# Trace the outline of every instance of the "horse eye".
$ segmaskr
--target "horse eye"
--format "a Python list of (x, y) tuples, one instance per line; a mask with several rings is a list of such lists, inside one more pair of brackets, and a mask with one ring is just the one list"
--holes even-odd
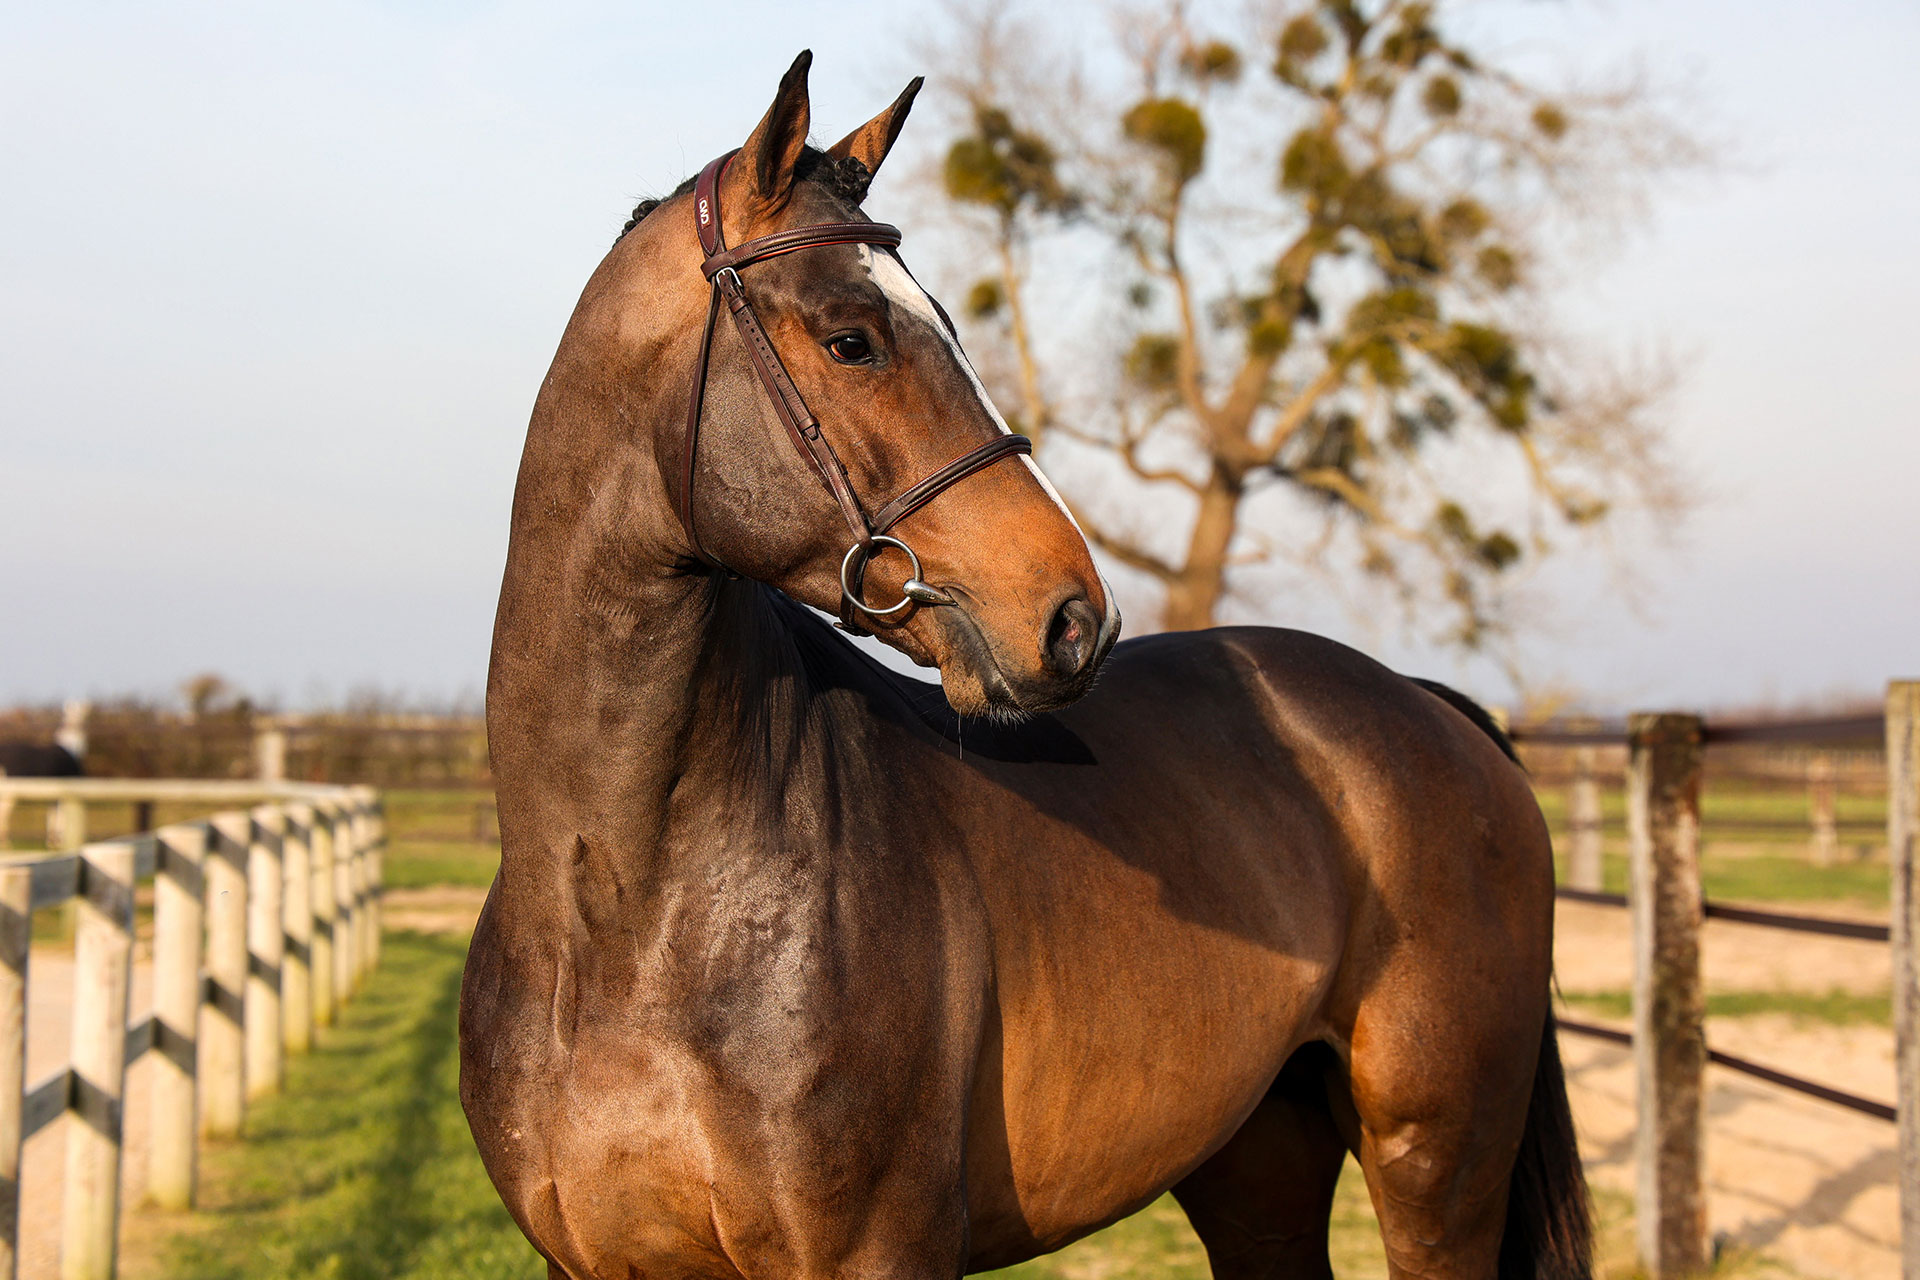
[(870, 361), (873, 353), (866, 337), (858, 333), (844, 333), (831, 338), (827, 344), (828, 351), (836, 361), (845, 364), (860, 364)]

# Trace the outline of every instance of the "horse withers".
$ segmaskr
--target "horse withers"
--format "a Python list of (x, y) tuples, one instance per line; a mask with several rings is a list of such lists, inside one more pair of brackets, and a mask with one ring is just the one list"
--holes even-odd
[[(1325, 1238), (1335, 1182), (1349, 1151), (1363, 1168), (1395, 1277), (1586, 1277), (1588, 1213), (1548, 1006), (1553, 880), (1547, 832), (1522, 772), (1461, 706), (1339, 645), (1298, 632), (1242, 627), (1113, 643), (1119, 620), (1077, 527), (987, 400), (945, 320), (859, 206), (919, 86), (826, 152), (811, 149), (804, 54), (740, 151), (634, 221), (587, 284), (535, 406), (519, 477), (487, 697), (503, 854), (468, 960), (461, 1010), (462, 1098), (490, 1177), (555, 1277), (952, 1277), (1052, 1251), (1173, 1191), (1222, 1277), (1329, 1275)], [(942, 691), (883, 670), (803, 606), (838, 614), (941, 674)]]

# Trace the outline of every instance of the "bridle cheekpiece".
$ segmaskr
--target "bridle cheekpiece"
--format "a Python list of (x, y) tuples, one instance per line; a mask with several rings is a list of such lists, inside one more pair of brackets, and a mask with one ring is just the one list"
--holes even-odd
[[(714, 568), (726, 568), (705, 550), (698, 535), (693, 503), (699, 434), (714, 331), (723, 302), (731, 314), (760, 381), (796, 449), (806, 458), (839, 507), (855, 539), (841, 562), (841, 627), (858, 635), (865, 632), (856, 615), (890, 619), (913, 607), (953, 605), (953, 597), (922, 580), (921, 561), (908, 544), (888, 531), (954, 484), (1003, 458), (1033, 451), (1029, 437), (1007, 433), (976, 447), (903, 491), (870, 516), (852, 487), (850, 477), (787, 372), (748, 299), (738, 268), (797, 250), (833, 245), (868, 244), (894, 253), (903, 238), (896, 226), (869, 222), (828, 223), (784, 230), (727, 249), (721, 227), (718, 187), (735, 151), (708, 163), (699, 176), (694, 189), (695, 224), (711, 294), (690, 396), (678, 514), (694, 554)], [(888, 546), (906, 553), (912, 570), (898, 602), (888, 607), (871, 606), (863, 599), (864, 575), (870, 558)], [(952, 327), (943, 309), (940, 319)]]

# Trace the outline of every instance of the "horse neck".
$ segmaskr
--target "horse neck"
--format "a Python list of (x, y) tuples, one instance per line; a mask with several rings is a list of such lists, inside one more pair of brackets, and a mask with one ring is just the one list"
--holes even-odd
[[(503, 844), (502, 881), (520, 897), (537, 899), (583, 861), (646, 859), (685, 840), (677, 828), (749, 820), (757, 810), (739, 803), (782, 753), (792, 756), (811, 698), (787, 611), (761, 584), (682, 572), (680, 531), (658, 457), (679, 452), (694, 336), (683, 315), (658, 313), (645, 281), (685, 265), (644, 261), (670, 255), (643, 235), (621, 245), (588, 285), (535, 408), (515, 495), (512, 533), (495, 630), (486, 709)], [(725, 387), (709, 387), (708, 414), (724, 411)], [(674, 447), (654, 450), (633, 447), (649, 435)], [(657, 389), (634, 399), (636, 386)]]
[(583, 549), (517, 547), (510, 553), (489, 681), (488, 726), (498, 797), (505, 888), (525, 901), (551, 897), (588, 862), (651, 878), (666, 854), (752, 822), (783, 765), (797, 753), (811, 693), (793, 634), (770, 589), (753, 582), (645, 571), (612, 584), (604, 570), (579, 571)]

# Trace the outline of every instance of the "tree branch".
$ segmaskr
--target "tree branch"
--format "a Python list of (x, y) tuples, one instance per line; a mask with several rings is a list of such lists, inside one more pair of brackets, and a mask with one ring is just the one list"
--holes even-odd
[(1040, 387), (1038, 363), (1033, 351), (1022, 295), (1022, 280), (1015, 261), (1013, 243), (1016, 233), (1009, 218), (1003, 219), (997, 245), (1005, 295), (1009, 311), (1010, 333), (1015, 350), (1026, 428), (1037, 449), (1044, 431), (1054, 424), (1052, 411)]
[(1103, 449), (1116, 454), (1133, 475), (1146, 482), (1176, 484), (1195, 494), (1202, 492), (1202, 486), (1184, 473), (1174, 468), (1154, 467), (1143, 462), (1138, 453), (1144, 439), (1142, 435), (1128, 431), (1117, 438), (1098, 435), (1063, 421), (1053, 425), (1061, 434), (1091, 446)]
[(1344, 382), (1346, 373), (1345, 361), (1329, 358), (1328, 363), (1296, 396), (1281, 413), (1273, 427), (1255, 452), (1254, 459), (1256, 465), (1276, 466), (1279, 452), (1307, 421), (1316, 405)]
[(1090, 542), (1126, 566), (1146, 573), (1164, 583), (1174, 581), (1180, 575), (1176, 569), (1158, 556), (1123, 541), (1103, 530), (1083, 508), (1068, 500), (1069, 510)]

